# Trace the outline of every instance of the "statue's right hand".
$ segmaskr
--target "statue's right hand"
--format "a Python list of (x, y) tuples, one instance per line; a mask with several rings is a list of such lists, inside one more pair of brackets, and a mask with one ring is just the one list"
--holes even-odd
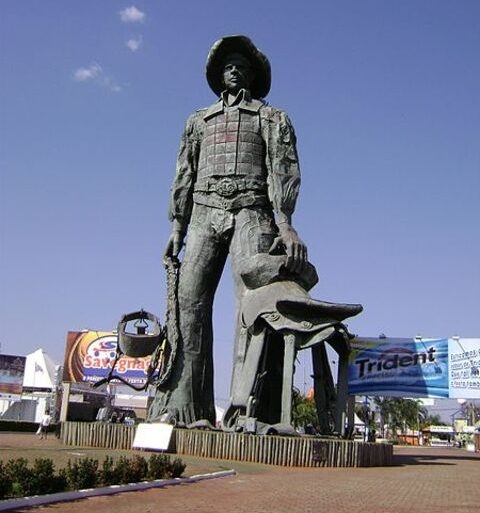
[(171, 258), (177, 258), (182, 248), (185, 235), (184, 233), (180, 231), (174, 230), (171, 234), (168, 240), (166, 248), (164, 254), (164, 260)]

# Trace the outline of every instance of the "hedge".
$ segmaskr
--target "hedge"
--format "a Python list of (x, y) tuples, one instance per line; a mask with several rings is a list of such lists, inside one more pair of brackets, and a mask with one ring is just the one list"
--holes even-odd
[(10, 459), (5, 463), (0, 460), (0, 499), (37, 495), (104, 486), (159, 479), (180, 477), (187, 466), (178, 457), (171, 461), (169, 456), (162, 454), (152, 454), (148, 461), (142, 456), (136, 455), (131, 458), (123, 456), (116, 461), (107, 456), (100, 467), (98, 460), (87, 457), (68, 462), (66, 467), (56, 472), (53, 461), (47, 458), (35, 459), (33, 465), (29, 465), (28, 460), (24, 458)]
[[(9, 420), (0, 420), (0, 432), (36, 432), (39, 426), (38, 422), (23, 421)], [(61, 428), (59, 423), (57, 424), (51, 424), (49, 427), (48, 432), (56, 432), (57, 428)]]

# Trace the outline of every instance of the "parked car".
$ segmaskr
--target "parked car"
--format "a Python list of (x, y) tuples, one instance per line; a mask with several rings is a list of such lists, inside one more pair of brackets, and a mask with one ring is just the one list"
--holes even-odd
[(99, 408), (97, 415), (96, 420), (101, 422), (118, 423), (123, 423), (132, 425), (136, 423), (137, 417), (135, 411), (131, 409), (116, 407), (107, 407)]

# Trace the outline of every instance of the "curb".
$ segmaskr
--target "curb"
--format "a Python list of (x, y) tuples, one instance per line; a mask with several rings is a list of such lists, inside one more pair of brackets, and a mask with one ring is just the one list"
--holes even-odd
[(179, 478), (164, 480), (156, 480), (152, 481), (119, 485), (66, 492), (62, 492), (48, 495), (40, 495), (29, 497), (0, 501), (0, 511), (14, 511), (23, 508), (34, 507), (98, 496), (106, 496), (126, 492), (137, 491), (176, 485), (194, 483), (200, 481), (226, 477), (236, 475), (235, 469), (207, 474), (201, 474), (185, 478)]

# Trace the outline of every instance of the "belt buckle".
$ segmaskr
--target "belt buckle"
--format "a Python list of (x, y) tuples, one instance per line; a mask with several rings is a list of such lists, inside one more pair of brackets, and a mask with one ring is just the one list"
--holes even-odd
[(215, 187), (215, 191), (221, 196), (225, 197), (229, 197), (233, 195), (237, 192), (238, 188), (237, 184), (233, 179), (229, 178), (223, 178), (219, 181), (218, 181)]

